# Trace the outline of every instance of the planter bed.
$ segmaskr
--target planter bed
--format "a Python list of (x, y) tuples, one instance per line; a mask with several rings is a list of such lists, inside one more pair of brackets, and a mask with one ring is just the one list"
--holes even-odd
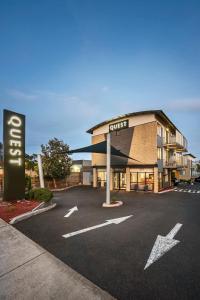
[(0, 218), (9, 223), (11, 219), (17, 216), (31, 211), (41, 203), (35, 200), (18, 200), (20, 201), (8, 202), (0, 202)]

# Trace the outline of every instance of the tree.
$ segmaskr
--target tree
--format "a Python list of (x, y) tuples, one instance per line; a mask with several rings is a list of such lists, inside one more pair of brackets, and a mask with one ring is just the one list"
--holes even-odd
[(44, 174), (44, 176), (53, 179), (55, 189), (57, 187), (56, 184), (56, 180), (54, 180), (60, 178), (58, 179), (64, 178), (70, 173), (71, 161), (71, 160), (68, 155), (69, 150), (69, 146), (62, 141), (63, 140), (59, 140), (56, 138), (52, 139), (50, 139), (46, 145), (41, 144), (42, 154), (42, 159)]
[(32, 171), (36, 171), (37, 169), (37, 156), (36, 154), (28, 155), (30, 154), (25, 154), (25, 169), (30, 171), (30, 176), (32, 172)]

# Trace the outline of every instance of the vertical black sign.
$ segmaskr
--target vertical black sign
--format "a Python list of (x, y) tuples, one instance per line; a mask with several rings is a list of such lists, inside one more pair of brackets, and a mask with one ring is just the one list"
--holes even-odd
[(25, 116), (8, 110), (4, 110), (3, 115), (3, 135), (4, 157), (4, 195), (3, 197), (5, 201), (10, 201), (15, 200), (24, 199), (25, 195)]

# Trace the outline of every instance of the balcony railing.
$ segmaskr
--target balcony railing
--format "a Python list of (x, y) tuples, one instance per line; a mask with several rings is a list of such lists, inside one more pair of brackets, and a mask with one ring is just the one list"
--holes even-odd
[(170, 168), (182, 168), (187, 166), (186, 162), (185, 164), (185, 159), (182, 157), (177, 159), (173, 158), (170, 158), (166, 160), (163, 160), (163, 167)]
[(163, 160), (163, 167), (168, 168), (176, 168), (177, 166), (176, 160), (174, 159), (171, 159), (167, 160)]
[(169, 148), (176, 148), (184, 151), (187, 150), (187, 142), (185, 138), (184, 137), (183, 142), (178, 141), (175, 135), (174, 136), (170, 136), (166, 139), (167, 138), (163, 138), (163, 145), (168, 147)]

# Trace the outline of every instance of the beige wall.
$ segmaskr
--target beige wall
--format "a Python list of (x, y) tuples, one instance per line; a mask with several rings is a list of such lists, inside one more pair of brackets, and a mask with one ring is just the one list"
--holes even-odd
[[(119, 131), (118, 135), (114, 132), (112, 133), (111, 138), (112, 147), (113, 146), (120, 150), (127, 155), (138, 161), (136, 161), (129, 159), (116, 157), (112, 157), (112, 165), (142, 165), (153, 164), (157, 163), (157, 125), (156, 121), (140, 125), (130, 128)], [(92, 166), (102, 166), (106, 165), (106, 154), (100, 154), (92, 153)], [(101, 134), (92, 136), (92, 145), (106, 140), (106, 134)]]
[(187, 166), (183, 169), (185, 172), (185, 174), (181, 174), (177, 169), (178, 177), (179, 179), (184, 180), (189, 180), (191, 179), (191, 175), (192, 161), (190, 158), (187, 158)]
[(121, 121), (129, 119), (129, 127), (133, 127), (139, 125), (149, 123), (157, 120), (154, 114), (150, 114), (148, 115), (141, 115), (129, 117), (124, 117), (120, 119), (120, 118), (116, 121), (112, 121), (107, 124), (104, 125), (98, 128), (93, 131), (93, 136), (96, 135), (104, 134), (109, 132), (109, 124), (110, 124)]

